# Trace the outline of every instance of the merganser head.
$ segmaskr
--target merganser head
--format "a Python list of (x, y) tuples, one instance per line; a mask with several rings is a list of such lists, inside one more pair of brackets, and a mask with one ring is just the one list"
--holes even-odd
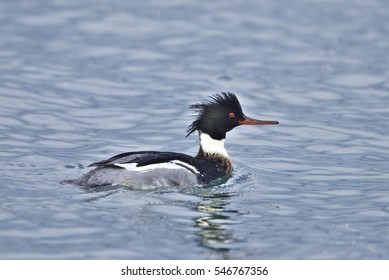
[(278, 124), (278, 121), (268, 121), (252, 119), (244, 115), (240, 104), (235, 94), (228, 92), (222, 92), (222, 93), (211, 96), (209, 100), (202, 103), (190, 105), (190, 107), (197, 115), (197, 119), (187, 128), (188, 136), (195, 131), (198, 130), (200, 134), (204, 133), (210, 136), (212, 139), (219, 140), (225, 139), (227, 132), (240, 125), (261, 125)]

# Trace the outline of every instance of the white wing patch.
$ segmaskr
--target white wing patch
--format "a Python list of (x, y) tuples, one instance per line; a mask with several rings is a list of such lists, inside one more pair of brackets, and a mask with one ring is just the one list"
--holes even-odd
[(137, 166), (137, 163), (126, 163), (122, 164), (116, 163), (113, 165), (118, 166), (124, 168), (127, 170), (137, 172), (146, 172), (155, 169), (185, 169), (189, 170), (194, 173), (199, 174), (201, 173), (193, 166), (187, 163), (178, 160), (174, 160), (169, 162), (161, 163), (151, 164), (143, 166)]
[(193, 173), (200, 174), (200, 172), (193, 166), (187, 163), (177, 160), (174, 160), (170, 162), (173, 163), (177, 165), (182, 166), (187, 169), (191, 170)]

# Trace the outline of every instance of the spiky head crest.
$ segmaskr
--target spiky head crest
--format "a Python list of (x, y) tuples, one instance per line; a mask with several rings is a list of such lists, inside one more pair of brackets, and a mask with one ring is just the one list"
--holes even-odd
[(238, 121), (244, 119), (244, 115), (240, 104), (235, 94), (228, 92), (223, 92), (209, 97), (209, 100), (202, 103), (194, 104), (189, 107), (196, 114), (196, 118), (187, 130), (188, 136), (195, 131), (198, 130), (209, 135), (214, 139), (220, 140), (225, 138), (227, 132), (239, 125)]

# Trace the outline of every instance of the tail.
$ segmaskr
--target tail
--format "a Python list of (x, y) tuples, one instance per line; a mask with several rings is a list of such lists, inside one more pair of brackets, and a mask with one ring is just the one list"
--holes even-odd
[(68, 180), (64, 180), (60, 181), (60, 184), (64, 185), (65, 184), (73, 184), (73, 185), (77, 183), (77, 179), (66, 179)]

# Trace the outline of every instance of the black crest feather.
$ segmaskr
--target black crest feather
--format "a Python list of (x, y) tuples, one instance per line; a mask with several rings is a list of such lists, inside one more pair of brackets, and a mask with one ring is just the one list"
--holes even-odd
[(223, 108), (227, 110), (242, 112), (241, 106), (235, 94), (228, 92), (221, 92), (221, 93), (210, 96), (208, 100), (201, 103), (193, 104), (188, 107), (195, 113), (196, 119), (192, 123), (187, 129), (187, 133), (186, 137), (187, 137), (194, 132), (199, 129), (200, 129), (201, 123), (207, 116), (210, 112), (216, 108)]

